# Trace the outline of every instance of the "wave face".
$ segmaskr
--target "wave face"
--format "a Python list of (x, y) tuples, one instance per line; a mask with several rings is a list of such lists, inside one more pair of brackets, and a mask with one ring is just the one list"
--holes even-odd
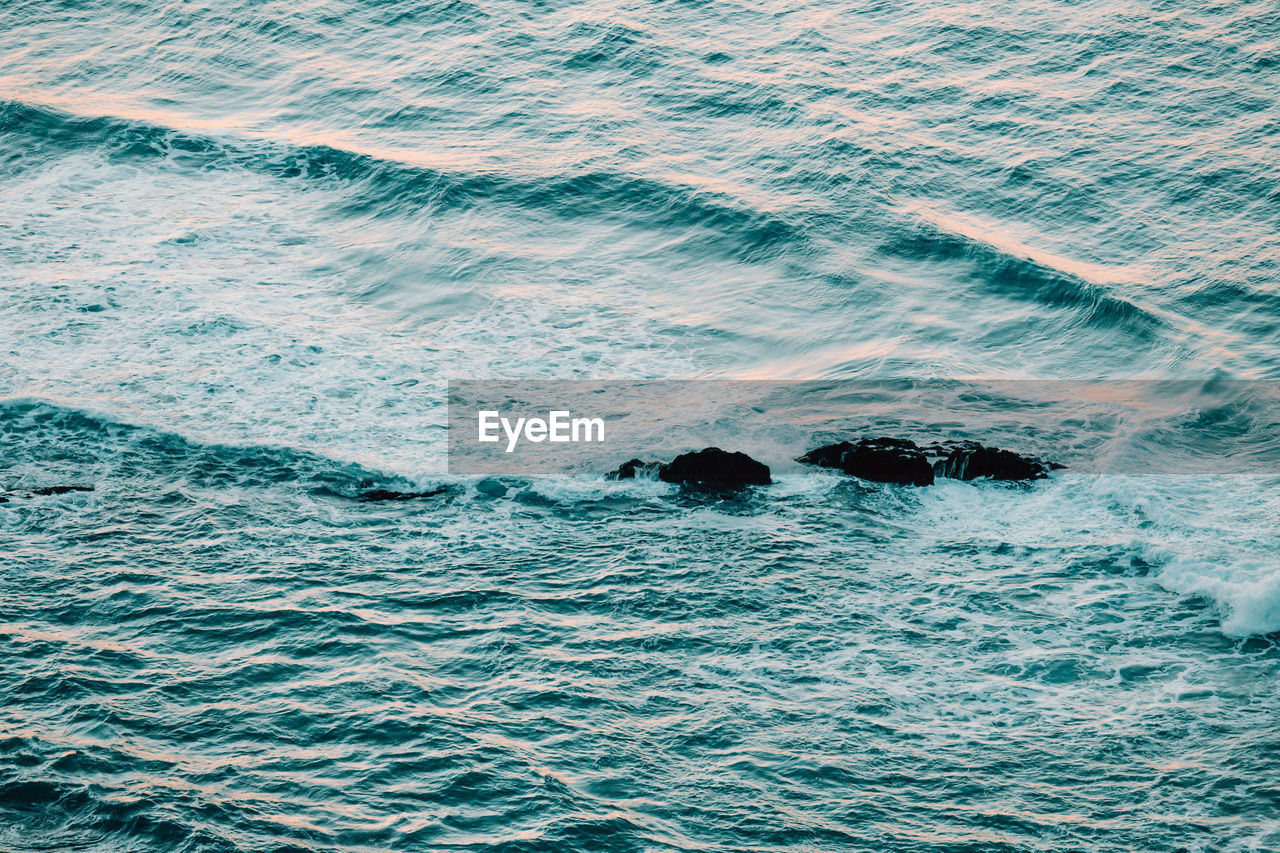
[[(1039, 0), (948, 9), (911, 1), (836, 10), (830, 4), (334, 2), (18, 2), (0, 13), (0, 609), (0, 846), (6, 849), (359, 850), (1264, 850), (1280, 848), (1275, 816), (1280, 616), (1280, 485), (1273, 476), (1063, 474), (1027, 490), (958, 482), (911, 494), (788, 469), (767, 497), (699, 501), (656, 484), (448, 477), (443, 384), (450, 378), (1279, 378), (1280, 20), (1266, 3), (1061, 5)], [(1194, 455), (1195, 426), (1229, 444), (1240, 429), (1271, 435), (1238, 400), (1220, 411), (1186, 412), (1187, 430), (1145, 432), (1141, 453)], [(361, 502), (375, 489), (438, 494), (406, 502)]]

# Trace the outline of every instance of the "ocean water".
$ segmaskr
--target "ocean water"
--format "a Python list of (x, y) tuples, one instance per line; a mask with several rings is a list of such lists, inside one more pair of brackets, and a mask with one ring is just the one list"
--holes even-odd
[[(1280, 837), (1280, 471), (1066, 471), (1031, 486), (952, 482), (908, 490), (783, 466), (771, 488), (736, 497), (690, 495), (656, 482), (609, 483), (591, 476), (479, 479), (447, 471), (445, 389), (448, 379), (867, 379), (1280, 380), (1280, 17), (1273, 3), (1027, 0), (985, 3), (506, 2), (10, 0), (0, 6), (0, 495), (0, 850), (355, 851), (1272, 851)], [(1114, 426), (1156, 457), (1227, 437), (1275, 449), (1280, 425), (1243, 395), (1208, 413), (1188, 409), (1180, 434)], [(437, 498), (366, 504), (361, 491), (443, 487)]]

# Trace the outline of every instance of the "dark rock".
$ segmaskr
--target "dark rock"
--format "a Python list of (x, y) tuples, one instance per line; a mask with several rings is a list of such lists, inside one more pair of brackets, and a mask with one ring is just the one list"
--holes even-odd
[(983, 478), (1006, 481), (1020, 481), (1041, 479), (1047, 477), (1049, 471), (1065, 467), (1059, 464), (1021, 455), (1004, 449), (988, 447), (972, 441), (967, 441), (931, 447), (941, 457), (932, 464), (936, 476), (964, 480)]
[(827, 445), (808, 452), (797, 459), (801, 463), (830, 468), (841, 468), (845, 454), (854, 448), (853, 442), (843, 441), (835, 444)]
[(923, 449), (910, 440), (882, 437), (873, 439), (862, 439), (857, 442), (843, 442), (818, 448), (798, 458), (803, 463), (838, 469), (849, 475), (876, 482), (925, 486), (934, 482), (934, 472)]
[(645, 462), (637, 458), (634, 458), (625, 462), (614, 471), (605, 475), (607, 480), (616, 480), (645, 478), (657, 475), (663, 465), (658, 462)]
[(6, 496), (0, 494), (0, 504), (9, 503), (11, 498), (28, 498), (38, 496), (54, 496), (77, 492), (90, 492), (95, 491), (95, 486), (69, 485), (56, 485), (36, 488), (22, 492), (11, 492)]
[(853, 442), (844, 441), (812, 450), (797, 460), (803, 463), (839, 469), (848, 474), (873, 481), (928, 486), (937, 477), (967, 480), (982, 478), (1010, 481), (1043, 479), (1051, 471), (1065, 466), (997, 448), (987, 447), (975, 441), (947, 442), (921, 447), (910, 440), (883, 437)]
[(639, 458), (626, 461), (616, 470), (606, 475), (606, 479), (619, 480), (654, 476), (665, 482), (712, 489), (738, 489), (748, 485), (767, 485), (771, 483), (770, 471), (767, 466), (740, 452), (728, 452), (715, 447), (679, 455), (671, 463), (645, 462)]
[(94, 486), (63, 485), (57, 486), (42, 487), (31, 490), (32, 495), (44, 496), (59, 495), (74, 492), (89, 492), (94, 491)]
[(698, 451), (679, 455), (671, 463), (661, 466), (658, 472), (659, 479), (666, 482), (711, 489), (738, 489), (748, 485), (768, 485), (772, 482), (769, 467), (740, 452), (727, 452), (715, 447)]
[(433, 490), (421, 492), (403, 492), (379, 489), (365, 492), (355, 498), (362, 502), (401, 501), (437, 496), (449, 491), (444, 486)]

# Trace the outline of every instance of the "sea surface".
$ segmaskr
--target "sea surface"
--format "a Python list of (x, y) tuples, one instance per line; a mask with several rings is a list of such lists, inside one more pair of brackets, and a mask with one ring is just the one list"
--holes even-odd
[[(736, 497), (691, 495), (657, 482), (609, 483), (593, 475), (482, 480), (447, 470), (445, 392), (448, 379), (983, 380), (1190, 380), (1210, 389), (1280, 381), (1280, 15), (1274, 2), (865, 2), (214, 0), (10, 0), (0, 5), (0, 495), (0, 851), (1274, 851), (1280, 848), (1280, 470), (1066, 470), (1033, 485), (946, 481), (926, 489), (882, 486), (783, 465), (772, 487)], [(1200, 441), (1280, 442), (1275, 415), (1244, 392), (1207, 412), (1188, 407), (1177, 430), (1148, 430), (1117, 407), (1108, 438), (1192, 460)], [(362, 503), (365, 490), (434, 491), (435, 498)], [(1003, 437), (1021, 451), (1044, 452), (1031, 433)], [(850, 410), (850, 438), (868, 426)]]

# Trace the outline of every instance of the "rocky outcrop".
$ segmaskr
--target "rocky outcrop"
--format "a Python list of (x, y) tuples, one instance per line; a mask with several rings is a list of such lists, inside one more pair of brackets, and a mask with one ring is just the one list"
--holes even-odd
[(609, 479), (618, 480), (656, 475), (659, 480), (699, 489), (734, 490), (753, 485), (768, 485), (772, 482), (769, 467), (740, 452), (730, 452), (712, 447), (699, 451), (682, 454), (667, 464), (632, 459), (624, 463), (616, 470), (605, 476)]
[(965, 441), (932, 446), (925, 451), (939, 457), (933, 464), (934, 473), (940, 477), (964, 480), (983, 478), (1008, 481), (1026, 481), (1046, 478), (1051, 470), (1060, 469), (1065, 466), (999, 448), (987, 447), (975, 441)]
[(657, 462), (644, 462), (636, 457), (623, 463), (615, 470), (605, 475), (607, 480), (618, 480), (657, 477), (659, 470), (663, 467), (663, 463)]
[(845, 441), (817, 448), (798, 458), (802, 463), (838, 469), (847, 474), (871, 481), (922, 486), (931, 485), (937, 477), (965, 480), (984, 478), (1009, 481), (1030, 481), (1044, 478), (1051, 471), (1065, 466), (999, 448), (987, 447), (973, 441), (948, 442), (922, 447), (907, 439), (881, 437), (853, 442)]
[(768, 485), (772, 482), (769, 468), (744, 453), (724, 451), (718, 448), (712, 447), (700, 451), (682, 454), (658, 471), (658, 478), (666, 482), (715, 488), (741, 488), (748, 485)]
[(846, 441), (818, 448), (798, 458), (803, 463), (838, 469), (849, 475), (877, 482), (922, 486), (934, 483), (934, 471), (927, 456), (921, 448), (910, 440), (882, 437), (851, 442)]

